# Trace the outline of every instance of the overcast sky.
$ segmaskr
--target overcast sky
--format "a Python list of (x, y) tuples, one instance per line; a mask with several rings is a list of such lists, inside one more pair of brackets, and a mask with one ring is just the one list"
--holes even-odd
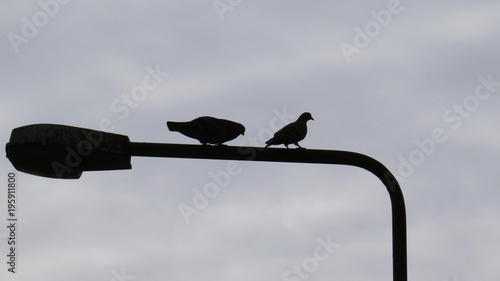
[[(307, 148), (356, 151), (378, 159), (398, 177), (407, 203), (408, 279), (434, 281), (496, 281), (500, 275), (500, 194), (499, 185), (500, 123), (500, 3), (496, 1), (378, 1), (258, 1), (236, 0), (182, 1), (104, 1), (33, 0), (27, 1), (4, 1), (0, 4), (1, 30), (0, 36), (1, 138), (6, 144), (13, 128), (34, 123), (57, 123), (125, 134), (133, 141), (198, 144), (195, 140), (167, 130), (165, 120), (186, 121), (205, 115), (234, 120), (245, 125), (246, 133), (227, 144), (262, 146), (271, 133), (308, 110), (316, 120), (308, 122), (309, 134), (300, 144)], [(17, 172), (17, 274), (8, 273), (9, 265), (3, 262), (0, 271), (1, 280), (215, 280), (219, 281), (392, 280), (391, 204), (385, 187), (371, 173), (354, 167), (205, 160), (145, 158), (133, 157), (132, 170), (84, 173), (79, 180), (55, 180)], [(0, 260), (7, 261), (7, 173), (15, 170), (5, 157), (0, 161), (4, 190), (1, 194)], [(205, 193), (213, 185), (220, 187), (216, 195)]]

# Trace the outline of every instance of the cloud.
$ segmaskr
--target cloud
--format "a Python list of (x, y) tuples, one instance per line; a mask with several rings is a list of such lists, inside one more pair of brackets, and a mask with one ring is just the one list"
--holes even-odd
[[(355, 2), (243, 1), (221, 21), (211, 2), (113, 1), (108, 3), (68, 1), (16, 54), (7, 36), (9, 32), (22, 33), (23, 17), (31, 20), (40, 7), (39, 2), (4, 3), (2, 58), (1, 137), (7, 143), (12, 128), (33, 123), (58, 123), (97, 129), (102, 118), (112, 118), (116, 133), (128, 135), (132, 141), (186, 143), (190, 141), (165, 129), (166, 120), (190, 120), (204, 114), (243, 122), (249, 134), (230, 142), (237, 146), (269, 128), (276, 111), (285, 109), (290, 115), (310, 111), (315, 118), (303, 143), (306, 148), (354, 150), (377, 158), (395, 173), (401, 156), (407, 156), (416, 148), (415, 141), (430, 137), (434, 128), (445, 128), (448, 138), (401, 184), (407, 204), (409, 279), (436, 280), (496, 280), (497, 201), (498, 111), (496, 94), (485, 101), (454, 131), (443, 118), (443, 113), (473, 94), (480, 75), (498, 81), (498, 5), (484, 1), (469, 3), (400, 1), (404, 9), (349, 64), (338, 47), (340, 42), (352, 40), (355, 26), (363, 26), (374, 18), (370, 12), (385, 9), (389, 1)], [(386, 280), (392, 276), (390, 203), (385, 188), (369, 173), (352, 167), (238, 162), (243, 171), (187, 226), (177, 206), (192, 200), (194, 188), (201, 188), (212, 180), (210, 173), (224, 170), (228, 162), (179, 159), (132, 158), (133, 170), (85, 173), (79, 181), (58, 181), (19, 173), (19, 281), (40, 275), (55, 280), (110, 280), (123, 269), (137, 280), (162, 280), (166, 278), (232, 280), (236, 278), (275, 280), (281, 278), (283, 272), (312, 255), (318, 238), (330, 236), (342, 246), (310, 276), (309, 280), (337, 279)], [(148, 68), (158, 66), (171, 74), (124, 118), (112, 110), (112, 103), (142, 84)], [(13, 169), (6, 157), (1, 161), (4, 174)], [(0, 277), (12, 280), (5, 269), (0, 271)], [(6, 253), (6, 243), (0, 243), (1, 253)], [(0, 202), (6, 202), (6, 194), (0, 194)]]

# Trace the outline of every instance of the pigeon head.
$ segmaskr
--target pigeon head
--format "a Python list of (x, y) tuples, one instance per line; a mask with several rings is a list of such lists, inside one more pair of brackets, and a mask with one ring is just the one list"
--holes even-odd
[(238, 123), (239, 124), (235, 125), (235, 130), (238, 134), (239, 135), (244, 135), (245, 129), (246, 128), (242, 125)]
[(245, 129), (245, 127), (241, 124), (236, 122), (232, 122), (231, 120), (231, 122), (227, 128), (228, 132), (228, 134), (235, 138), (240, 135), (244, 135)]
[(306, 112), (301, 114), (297, 121), (306, 122), (309, 120), (314, 120), (311, 114), (312, 113)]

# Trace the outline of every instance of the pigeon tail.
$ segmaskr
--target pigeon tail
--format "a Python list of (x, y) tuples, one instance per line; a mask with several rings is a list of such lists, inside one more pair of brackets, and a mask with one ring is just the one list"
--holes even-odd
[(178, 132), (180, 131), (183, 124), (185, 124), (185, 122), (179, 122), (167, 121), (167, 126), (170, 131)]
[(273, 144), (274, 140), (274, 138), (272, 138), (270, 139), (264, 143), (267, 145), (265, 146), (266, 148)]

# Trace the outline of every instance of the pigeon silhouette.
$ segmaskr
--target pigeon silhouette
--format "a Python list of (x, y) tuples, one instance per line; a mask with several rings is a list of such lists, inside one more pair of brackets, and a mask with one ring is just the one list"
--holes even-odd
[(272, 145), (277, 145), (284, 144), (287, 149), (289, 144), (294, 144), (299, 148), (303, 148), (297, 143), (304, 139), (307, 133), (307, 127), (306, 123), (310, 120), (314, 120), (312, 116), (309, 112), (304, 112), (306, 113), (301, 114), (299, 118), (295, 121), (285, 126), (274, 134), (273, 138), (269, 139), (266, 143), (266, 148)]
[(228, 120), (215, 118), (208, 116), (203, 116), (187, 122), (179, 122), (167, 121), (167, 125), (170, 131), (179, 132), (188, 137), (196, 139), (203, 145), (211, 144), (218, 145), (223, 145), (223, 143), (234, 139), (240, 135), (244, 135), (245, 128), (242, 124)]

